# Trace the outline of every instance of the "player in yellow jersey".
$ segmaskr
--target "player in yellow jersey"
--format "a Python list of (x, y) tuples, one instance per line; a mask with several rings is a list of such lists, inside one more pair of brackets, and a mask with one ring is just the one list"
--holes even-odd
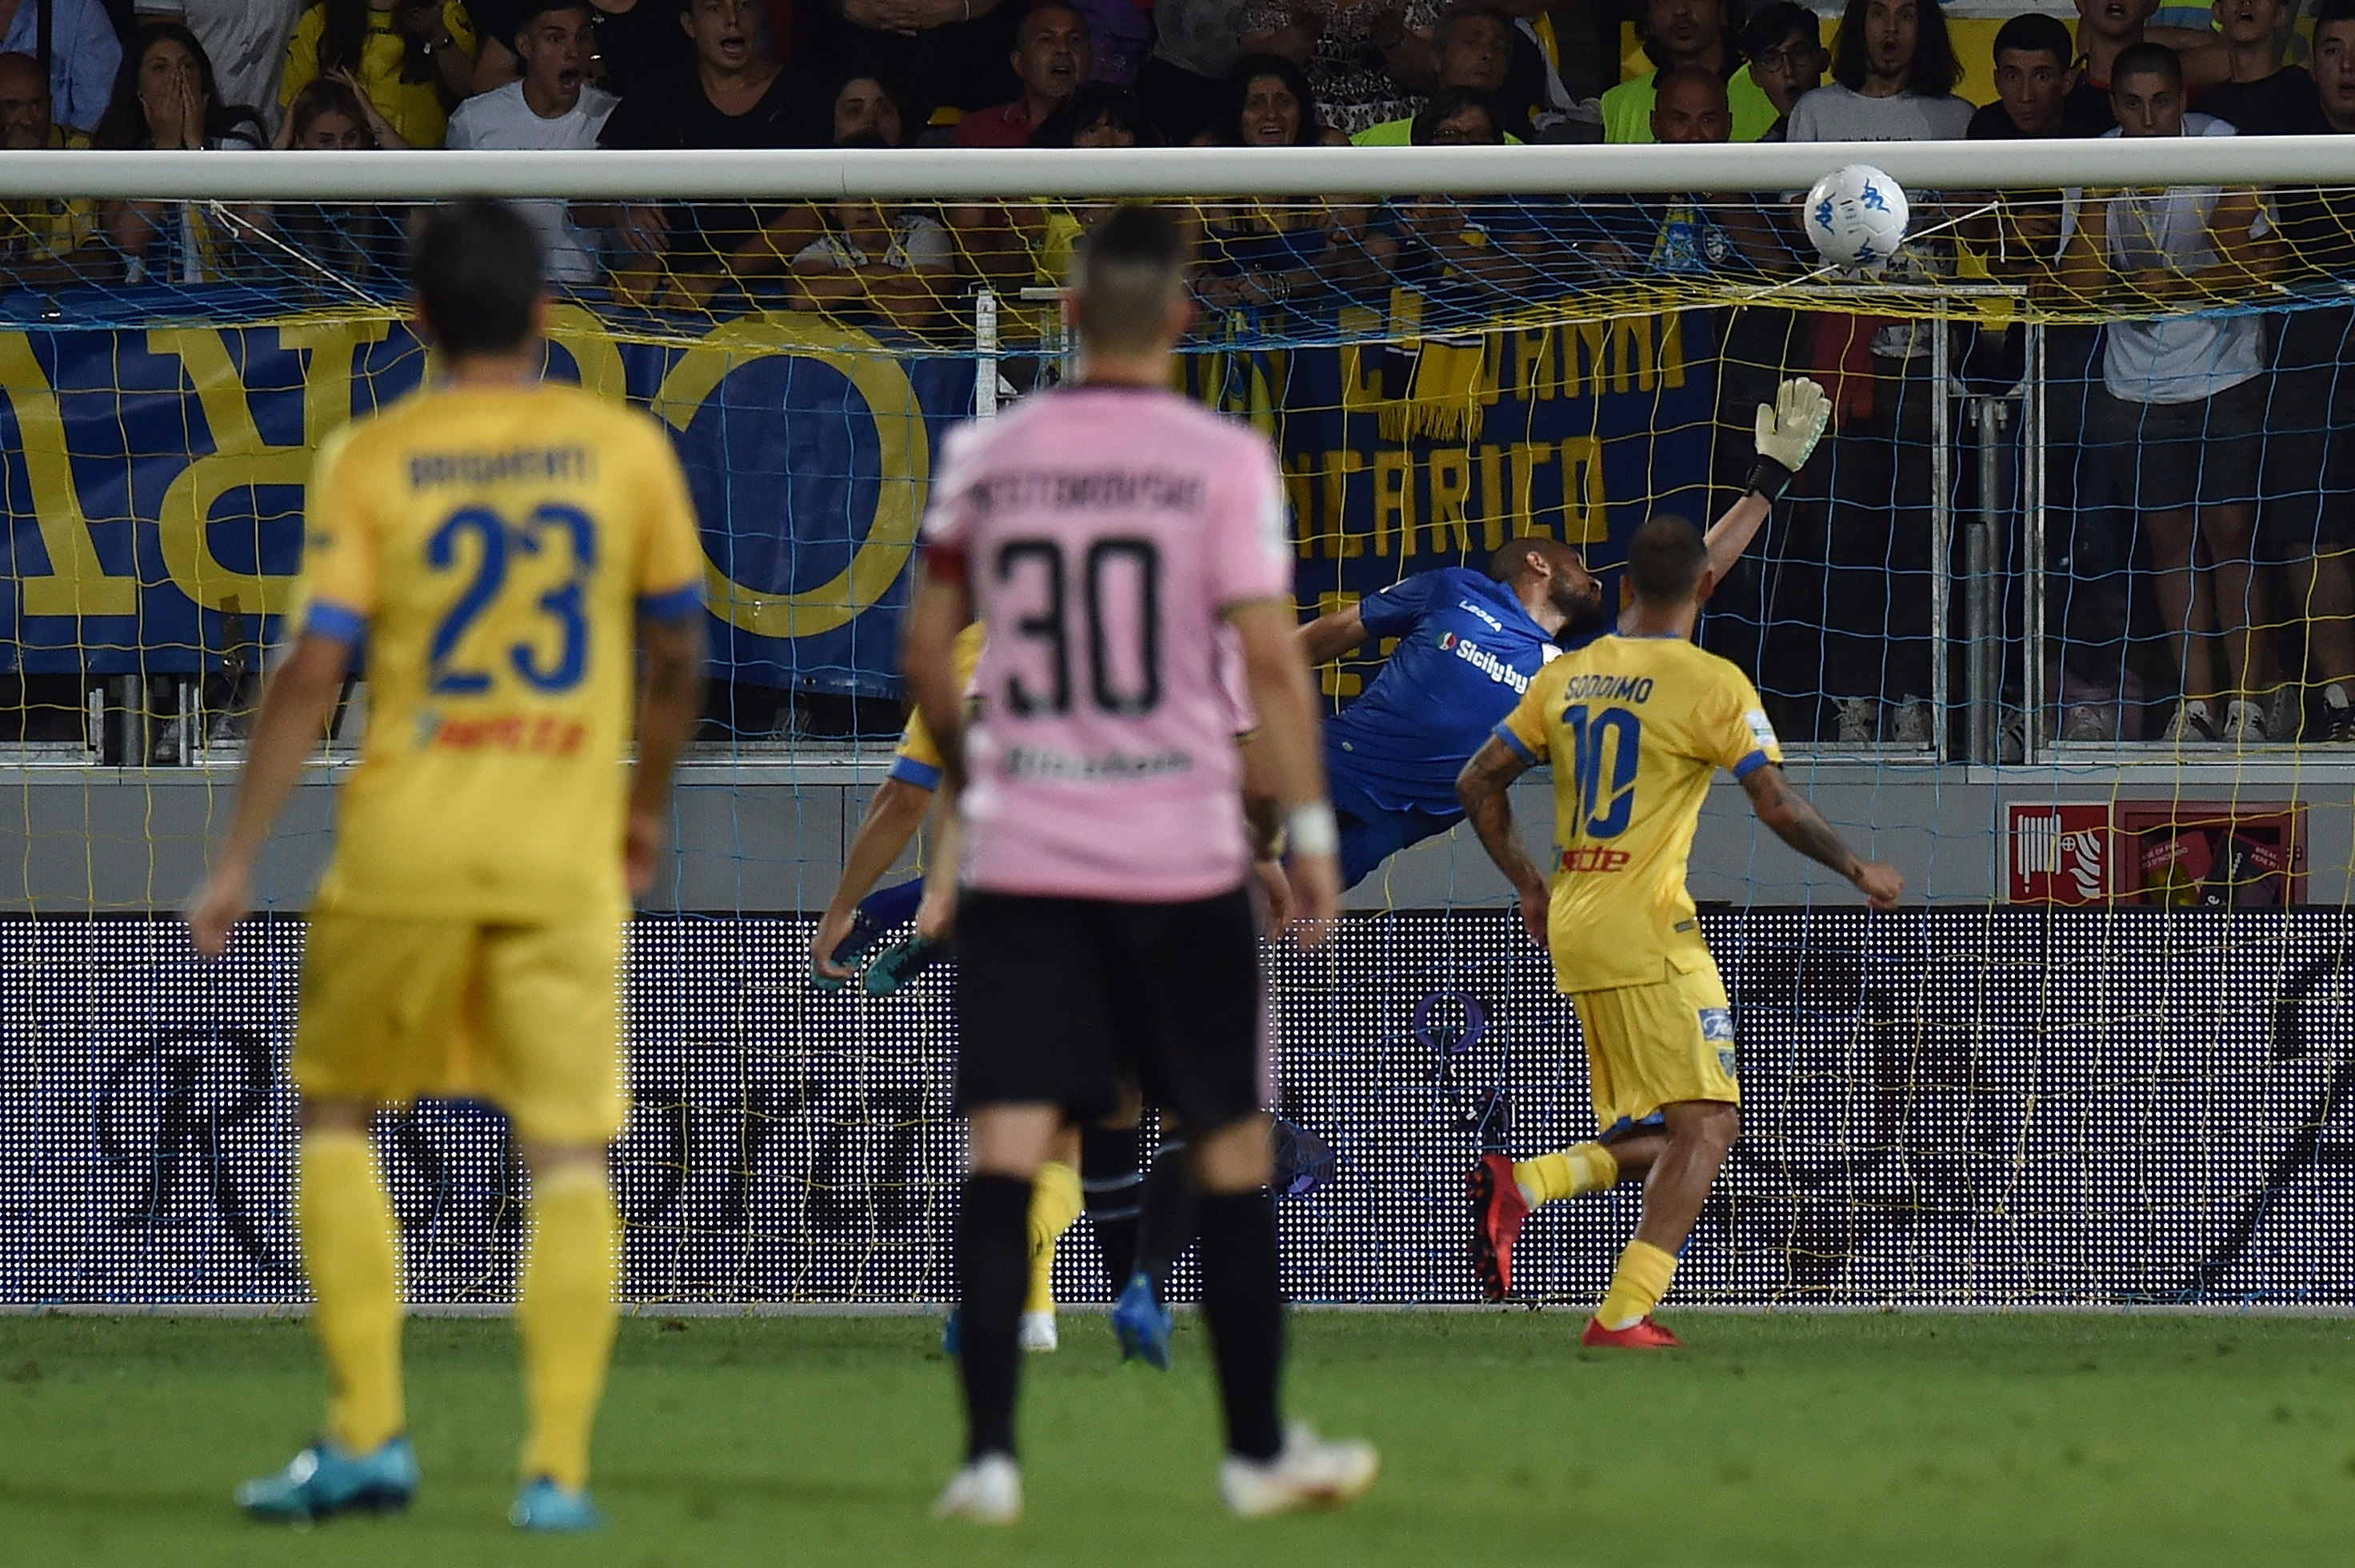
[[(894, 927), (914, 919), (915, 934), (887, 948), (868, 965), (864, 985), (872, 995), (890, 995), (946, 953), (954, 904), (954, 876), (937, 874), (954, 863), (954, 818), (943, 814), (933, 821), (933, 874), (873, 891), (932, 811), (943, 761), (920, 714), (911, 713), (886, 779), (871, 798), (845, 858), (842, 876), (812, 936), (812, 980), (821, 989), (837, 988), (857, 976), (857, 960)], [(1054, 1351), (1060, 1343), (1051, 1276), (1060, 1239), (1084, 1209), (1096, 1214), (1100, 1231), (1124, 1219), (1134, 1228), (1137, 1136), (1132, 1127), (1125, 1135), (1126, 1167), (1103, 1178), (1103, 1189), (1119, 1203), (1093, 1203), (1084, 1190), (1081, 1168), (1088, 1162), (1078, 1133), (1042, 1168), (1030, 1209), (1031, 1280), (1020, 1323), (1019, 1341), (1027, 1351)], [(953, 654), (956, 679), (968, 688), (985, 640), (985, 626), (976, 621), (959, 634)], [(1101, 1155), (1117, 1166), (1122, 1147), (1111, 1147)], [(945, 1339), (952, 1354), (957, 1347), (954, 1319)]]
[[(933, 960), (947, 933), (954, 902), (948, 885), (927, 901), (925, 879), (919, 877), (878, 891), (875, 886), (899, 858), (932, 810), (942, 774), (942, 757), (920, 714), (911, 713), (885, 781), (871, 798), (845, 859), (842, 876), (812, 937), (812, 976), (820, 989), (835, 989), (856, 976), (857, 961), (890, 931), (913, 918), (918, 925), (914, 940), (896, 944), (868, 965), (864, 987), (872, 995), (890, 995)], [(959, 635), (954, 653), (958, 679), (969, 683), (983, 645), (984, 627), (975, 622)], [(934, 824), (935, 845), (954, 835), (954, 820), (945, 818)]]
[(252, 869), (365, 638), (371, 713), (357, 767), (340, 794), (335, 853), (313, 904), (301, 976), (293, 1074), (303, 1094), (297, 1219), (332, 1388), (325, 1433), (282, 1472), (238, 1489), (249, 1514), (287, 1522), (407, 1504), (418, 1479), (403, 1413), (394, 1224), (368, 1136), (373, 1110), (425, 1094), (484, 1098), (508, 1113), (531, 1178), (530, 1244), (517, 1306), (529, 1420), (512, 1521), (527, 1530), (581, 1531), (602, 1521), (587, 1490), (590, 1435), (613, 1339), (620, 1234), (604, 1159), (625, 1115), (615, 980), (629, 900), (651, 883), (667, 816), (672, 766), (700, 709), (704, 562), (683, 474), (661, 426), (575, 388), (540, 381), (547, 300), (538, 241), (512, 208), (470, 201), (432, 214), (414, 256), (420, 327), (439, 353), (436, 379), (413, 396), (337, 433), (320, 451), (309, 496), (303, 598), (292, 653), (272, 678), (245, 764), (232, 828), (188, 914), (197, 949), (218, 955), (250, 905)]
[[(1847, 877), (1877, 910), (1893, 908), (1904, 886), (1894, 868), (1861, 860), (1783, 777), (1779, 745), (1752, 683), (1737, 667), (1690, 642), (1701, 603), (1714, 585), (1700, 532), (1680, 518), (1647, 521), (1631, 541), (1626, 574), (1635, 597), (1618, 632), (1550, 663), (1458, 777), (1458, 795), (1488, 854), (1516, 889), (1525, 926), (1553, 955), (1560, 989), (1572, 996), (1588, 1052), (1599, 1138), (1518, 1165), (1503, 1154), (1487, 1154), (1472, 1174), (1475, 1267), (1492, 1300), (1510, 1290), (1513, 1243), (1532, 1207), (1644, 1178), (1642, 1221), (1583, 1339), (1587, 1345), (1670, 1349), (1679, 1342), (1649, 1316), (1669, 1286), (1678, 1253), (1740, 1127), (1732, 1012), (1685, 883), (1700, 814), (1718, 768), (1734, 773), (1762, 822), (1794, 848)], [(1511, 813), (1508, 786), (1533, 764), (1553, 763), (1557, 847), (1550, 883), (1529, 856)]]

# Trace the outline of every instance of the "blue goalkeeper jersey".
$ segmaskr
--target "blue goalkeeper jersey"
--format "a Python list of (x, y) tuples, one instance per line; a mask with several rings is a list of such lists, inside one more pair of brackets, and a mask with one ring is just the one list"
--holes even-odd
[(1359, 802), (1385, 811), (1410, 810), (1455, 818), (1462, 813), (1454, 787), (1458, 773), (1527, 689), (1531, 677), (1561, 650), (1530, 616), (1509, 587), (1468, 569), (1450, 568), (1412, 575), (1361, 602), (1362, 621), (1370, 638), (1397, 637), (1399, 644), (1368, 689), (1327, 726), (1327, 762), (1335, 800), (1345, 809)]

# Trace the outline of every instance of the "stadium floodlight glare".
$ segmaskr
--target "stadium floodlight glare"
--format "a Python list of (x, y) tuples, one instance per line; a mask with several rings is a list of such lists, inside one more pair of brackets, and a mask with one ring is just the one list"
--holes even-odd
[(1870, 160), (1911, 190), (2047, 189), (2075, 186), (2355, 183), (2355, 137), (2306, 135), (2260, 138), (2172, 138), (2029, 141), (2005, 144), (1999, 156), (1975, 142), (1753, 144), (1697, 148), (1678, 145), (959, 150), (951, 157), (881, 149), (635, 153), (613, 151), (396, 151), (304, 153), (301, 157), (207, 157), (176, 151), (0, 151), (0, 199), (71, 192), (87, 197), (197, 200), (419, 200), (465, 195), (608, 199), (655, 197), (677, 199), (982, 198), (1014, 194), (1047, 197), (1295, 194), (1378, 196), (1406, 190), (1444, 190), (1454, 196), (1803, 189), (1833, 167)]

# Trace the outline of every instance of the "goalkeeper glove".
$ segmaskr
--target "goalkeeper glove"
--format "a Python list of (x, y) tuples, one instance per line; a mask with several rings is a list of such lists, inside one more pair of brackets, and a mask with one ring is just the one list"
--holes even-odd
[(1818, 384), (1806, 378), (1793, 378), (1781, 383), (1774, 401), (1758, 405), (1755, 425), (1755, 460), (1745, 486), (1772, 501), (1778, 498), (1810, 456), (1829, 421), (1830, 403)]

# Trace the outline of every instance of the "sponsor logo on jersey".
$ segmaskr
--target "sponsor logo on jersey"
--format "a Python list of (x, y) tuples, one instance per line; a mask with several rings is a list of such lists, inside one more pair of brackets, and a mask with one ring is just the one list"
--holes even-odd
[(1614, 872), (1625, 869), (1632, 859), (1631, 852), (1598, 846), (1584, 846), (1563, 850), (1561, 856), (1561, 867), (1566, 872)]
[(1704, 1040), (1712, 1042), (1732, 1042), (1735, 1038), (1733, 1018), (1730, 1008), (1704, 1008), (1697, 1010)]
[(1465, 600), (1459, 600), (1457, 607), (1477, 618), (1494, 631), (1501, 632), (1505, 629), (1500, 621), (1476, 603)]
[(1439, 648), (1455, 656), (1487, 675), (1492, 681), (1503, 684), (1518, 694), (1526, 693), (1530, 678), (1501, 658), (1481, 647), (1476, 642), (1452, 633), (1445, 633), (1437, 640)]
[(1778, 739), (1767, 716), (1762, 710), (1753, 709), (1744, 713), (1744, 720), (1754, 741), (1762, 750), (1778, 748)]

